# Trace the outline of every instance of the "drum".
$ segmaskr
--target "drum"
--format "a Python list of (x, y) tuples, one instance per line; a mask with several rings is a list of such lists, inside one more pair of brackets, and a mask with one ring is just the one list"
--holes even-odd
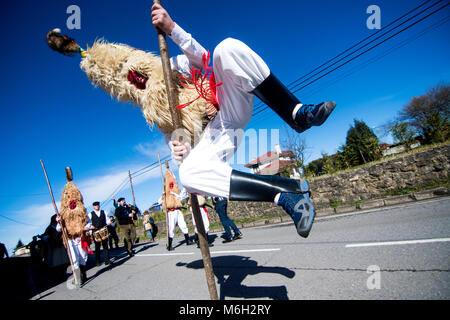
[(96, 242), (100, 242), (104, 240), (108, 239), (109, 235), (109, 233), (107, 227), (107, 226), (104, 227), (96, 231), (94, 231), (94, 239)]

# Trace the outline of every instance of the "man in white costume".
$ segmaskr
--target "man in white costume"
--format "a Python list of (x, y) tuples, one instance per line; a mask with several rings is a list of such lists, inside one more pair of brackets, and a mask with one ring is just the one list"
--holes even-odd
[[(305, 179), (296, 180), (273, 176), (255, 175), (234, 170), (227, 162), (237, 149), (240, 142), (239, 135), (251, 119), (255, 94), (296, 131), (300, 133), (314, 126), (319, 126), (324, 123), (335, 107), (336, 103), (328, 101), (315, 105), (306, 105), (301, 103), (273, 74), (262, 58), (241, 41), (229, 37), (218, 44), (213, 53), (213, 64), (215, 81), (222, 84), (216, 87), (216, 95), (220, 109), (215, 118), (207, 125), (197, 145), (193, 148), (187, 143), (180, 143), (175, 136), (164, 135), (171, 148), (173, 158), (178, 162), (180, 181), (188, 192), (228, 198), (229, 200), (274, 202), (282, 207), (292, 218), (298, 234), (305, 238), (309, 235), (315, 215), (315, 211), (309, 197), (310, 193), (308, 183)], [(207, 51), (188, 33), (173, 21), (165, 9), (159, 3), (152, 6), (151, 16), (153, 25), (167, 34), (180, 48), (184, 54), (171, 58), (172, 68), (187, 75), (193, 66), (199, 69), (203, 68), (202, 57)]]

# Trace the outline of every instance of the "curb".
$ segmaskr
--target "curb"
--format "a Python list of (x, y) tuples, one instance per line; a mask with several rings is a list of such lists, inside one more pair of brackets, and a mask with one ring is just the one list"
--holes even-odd
[[(450, 196), (450, 188), (442, 187), (433, 189), (420, 191), (404, 195), (387, 197), (380, 199), (375, 199), (364, 201), (357, 207), (356, 205), (344, 205), (333, 208), (329, 207), (316, 210), (316, 217), (338, 216), (338, 215), (347, 213), (379, 208), (388, 207), (400, 204), (414, 202), (436, 198)], [(237, 227), (240, 229), (265, 226), (266, 225), (272, 225), (289, 222), (293, 221), (287, 214), (282, 216), (274, 217), (252, 221), (253, 222), (236, 223)], [(223, 226), (216, 228), (211, 228), (208, 234), (224, 232)]]
[(363, 210), (387, 207), (400, 204), (418, 201), (436, 198), (448, 196), (450, 195), (450, 189), (445, 187), (440, 187), (434, 189), (419, 191), (404, 195), (387, 197), (386, 198), (363, 201), (359, 206), (353, 205), (347, 205), (339, 206), (336, 208), (325, 208), (317, 210), (317, 217), (320, 217), (333, 215)]

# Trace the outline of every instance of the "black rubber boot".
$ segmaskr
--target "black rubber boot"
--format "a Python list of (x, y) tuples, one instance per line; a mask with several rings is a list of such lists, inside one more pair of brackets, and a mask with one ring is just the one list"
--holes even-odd
[(166, 248), (168, 251), (172, 251), (174, 250), (172, 246), (172, 244), (173, 238), (170, 238), (169, 236), (168, 240), (168, 244)]
[(309, 190), (302, 190), (302, 185), (298, 180), (290, 179), (273, 175), (260, 175), (242, 172), (233, 169), (231, 176), (230, 183), (230, 191), (229, 200), (246, 201), (256, 201), (273, 202), (275, 197), (279, 193), (309, 193)]
[(336, 103), (329, 101), (323, 102), (317, 105), (303, 105), (293, 114), (297, 105), (301, 104), (301, 103), (294, 94), (271, 73), (257, 88), (256, 88), (251, 92), (254, 94), (262, 101), (278, 114), (291, 128), (300, 133), (308, 129), (312, 126), (319, 126), (324, 123), (335, 107)]
[(109, 251), (108, 249), (104, 249), (105, 259), (105, 260), (104, 264), (107, 265), (111, 264), (111, 262), (109, 258)]
[(298, 234), (305, 238), (309, 235), (315, 216), (315, 210), (309, 197), (310, 193), (308, 183), (305, 179), (297, 180), (274, 176), (251, 174), (233, 170), (231, 174), (229, 200), (248, 201), (258, 201), (273, 202), (279, 193), (279, 197), (276, 204), (282, 207), (285, 211), (293, 220)]
[(187, 246), (191, 245), (194, 243), (190, 240), (188, 232), (187, 234), (184, 234), (185, 240)]
[(86, 282), (87, 278), (86, 271), (86, 267), (85, 265), (81, 265), (79, 266), (80, 272), (81, 281), (80, 284), (82, 285)]
[(196, 232), (194, 236), (194, 241), (197, 245), (198, 247), (199, 245), (199, 240), (198, 235)]
[(210, 241), (209, 236), (209, 235), (210, 234), (206, 233), (206, 238), (208, 242), (209, 247), (211, 247), (215, 245)]

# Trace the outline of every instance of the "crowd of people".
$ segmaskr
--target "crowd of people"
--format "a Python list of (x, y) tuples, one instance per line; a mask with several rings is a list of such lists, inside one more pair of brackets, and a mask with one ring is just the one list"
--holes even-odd
[[(134, 245), (136, 241), (136, 224), (138, 208), (127, 204), (125, 198), (121, 197), (117, 201), (112, 198), (115, 209), (114, 214), (108, 217), (105, 211), (100, 209), (99, 201), (92, 203), (93, 210), (87, 214), (87, 223), (84, 229), (89, 235), (89, 247), (82, 250), (85, 264), (79, 264), (81, 283), (86, 282), (86, 263), (89, 252), (95, 257), (96, 266), (102, 266), (101, 251), (103, 249), (103, 265), (110, 265), (113, 261), (110, 256), (110, 251), (119, 249), (119, 234), (118, 227), (123, 238), (125, 251), (132, 258), (135, 254)], [(32, 264), (42, 264), (48, 267), (54, 279), (62, 279), (65, 275), (70, 262), (64, 243), (60, 217), (55, 214), (50, 219), (50, 223), (42, 234), (33, 236), (33, 240), (26, 246), (30, 252)], [(236, 225), (227, 215), (227, 198), (213, 197), (212, 202), (222, 224), (224, 228), (223, 243), (227, 243), (242, 238), (242, 234)], [(194, 218), (192, 220), (195, 231), (194, 242), (190, 238), (181, 208), (186, 208), (181, 206), (177, 209), (180, 214), (175, 217), (173, 209), (167, 210), (169, 221), (168, 220), (169, 243), (167, 247), (169, 251), (173, 251), (172, 240), (176, 224), (185, 233), (187, 246), (195, 243), (199, 246), (196, 224)], [(143, 230), (148, 237), (150, 243), (155, 242), (155, 238), (158, 232), (158, 227), (150, 213), (147, 209), (143, 214)], [(198, 196), (203, 222), (208, 235), (209, 229), (209, 216), (206, 206), (211, 207), (203, 196)], [(1, 259), (9, 256), (4, 245), (0, 243)], [(94, 252), (89, 248), (94, 242)]]

